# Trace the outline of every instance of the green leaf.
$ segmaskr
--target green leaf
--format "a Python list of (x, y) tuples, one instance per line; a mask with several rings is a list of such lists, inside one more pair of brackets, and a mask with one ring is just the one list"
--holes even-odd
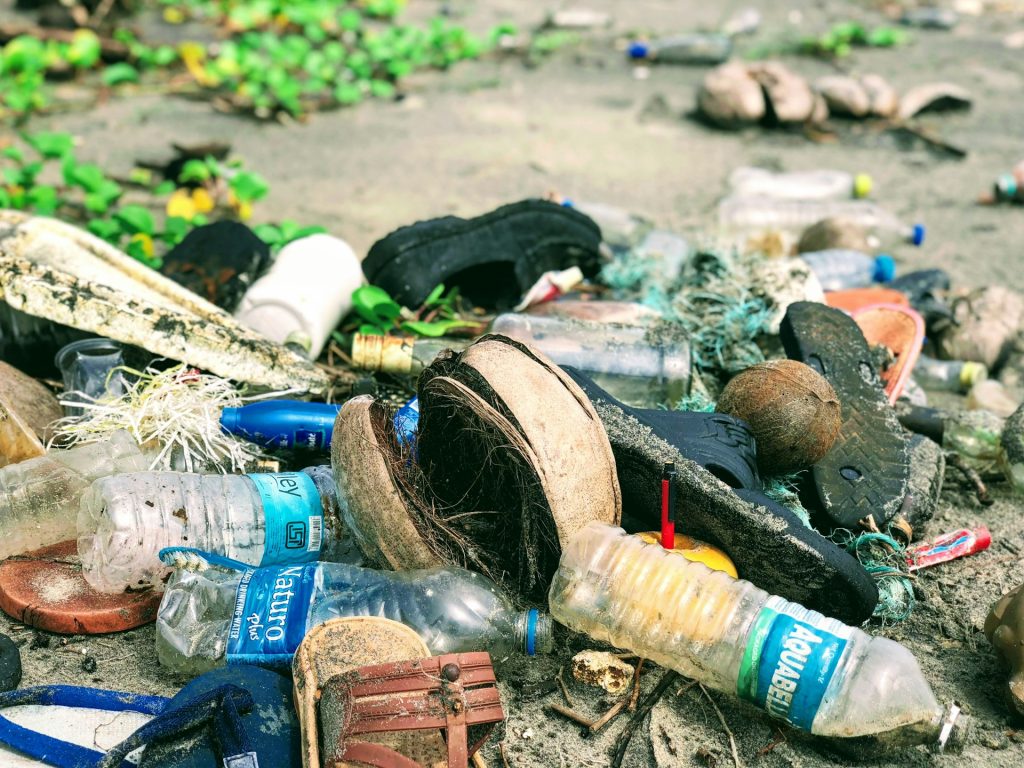
[(134, 83), (139, 81), (139, 71), (133, 66), (125, 62), (120, 62), (111, 65), (105, 68), (101, 78), (104, 85), (111, 87), (126, 83)]
[(53, 186), (47, 185), (39, 185), (31, 188), (27, 193), (27, 199), (33, 209), (38, 213), (42, 215), (51, 215), (57, 210), (59, 203), (57, 192)]
[(4, 156), (18, 163), (24, 162), (24, 152), (20, 147), (12, 145), (4, 148), (0, 153)]
[(283, 236), (281, 229), (275, 225), (271, 224), (262, 224), (254, 227), (254, 232), (259, 238), (272, 247), (282, 244)]
[(171, 245), (175, 245), (182, 240), (190, 229), (190, 223), (182, 217), (169, 217), (165, 220), (164, 227), (164, 231), (160, 238)]
[(106, 180), (104, 172), (98, 165), (85, 163), (77, 164), (68, 159), (63, 166), (65, 183), (71, 186), (78, 186), (87, 192), (94, 193), (98, 191)]
[(132, 234), (140, 233), (152, 236), (155, 231), (155, 222), (152, 213), (144, 207), (139, 205), (128, 205), (123, 207), (114, 214), (114, 218), (123, 225), (126, 231)]
[(92, 30), (84, 29), (78, 29), (74, 33), (66, 54), (67, 61), (77, 68), (84, 69), (93, 67), (100, 60), (101, 50), (100, 38)]
[(263, 177), (254, 172), (239, 172), (229, 182), (229, 186), (241, 202), (255, 202), (265, 197), (269, 190), (269, 185)]
[(392, 299), (388, 293), (378, 286), (367, 285), (357, 288), (352, 295), (353, 308), (363, 319), (380, 327), (386, 327), (392, 324), (401, 314), (401, 307)]
[(456, 328), (471, 326), (476, 324), (460, 320), (440, 320), (432, 322), (412, 321), (402, 322), (401, 329), (423, 336), (432, 337), (441, 337)]
[(163, 196), (172, 194), (178, 186), (173, 181), (167, 180), (154, 187), (152, 191), (155, 196)]
[(179, 183), (203, 183), (207, 181), (211, 178), (211, 171), (208, 165), (204, 160), (196, 159), (190, 159), (184, 163), (178, 177)]
[(430, 307), (437, 303), (438, 301), (444, 293), (445, 287), (443, 283), (436, 286), (430, 293), (424, 302), (424, 306)]
[(60, 132), (41, 132), (29, 135), (23, 135), (22, 139), (45, 158), (62, 158), (69, 154), (74, 146), (74, 140), (71, 134)]
[(358, 103), (362, 100), (362, 93), (360, 88), (355, 83), (345, 82), (340, 84), (335, 88), (334, 97), (338, 103), (344, 105), (350, 105)]
[(395, 86), (391, 83), (384, 80), (375, 79), (371, 81), (370, 89), (373, 96), (378, 98), (387, 99), (395, 98)]
[(109, 242), (115, 241), (120, 236), (122, 229), (118, 223), (109, 219), (95, 218), (88, 223), (87, 227), (88, 231), (100, 238)]
[(367, 324), (363, 324), (359, 326), (358, 333), (365, 335), (383, 336), (386, 335), (384, 330), (376, 326)]
[(0, 208), (13, 208), (11, 197), (4, 187), (0, 187)]

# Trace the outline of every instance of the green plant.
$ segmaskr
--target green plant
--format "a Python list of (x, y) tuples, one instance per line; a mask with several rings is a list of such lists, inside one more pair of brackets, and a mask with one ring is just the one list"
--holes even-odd
[(477, 332), (481, 330), (481, 322), (464, 317), (460, 312), (458, 288), (454, 288), (446, 294), (443, 285), (437, 285), (417, 311), (402, 307), (382, 288), (372, 285), (365, 285), (356, 289), (352, 294), (353, 310), (361, 322), (357, 329), (359, 333), (370, 335), (384, 335), (398, 330), (421, 336), (440, 337), (461, 329)]

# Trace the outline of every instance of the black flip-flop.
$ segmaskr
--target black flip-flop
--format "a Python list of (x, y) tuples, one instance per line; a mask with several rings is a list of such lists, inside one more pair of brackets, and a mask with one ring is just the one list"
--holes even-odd
[(811, 470), (814, 507), (824, 518), (823, 527), (857, 530), (866, 518), (873, 518), (875, 526), (882, 531), (900, 510), (909, 489), (910, 471), (909, 439), (886, 395), (863, 333), (852, 318), (840, 310), (816, 302), (798, 302), (790, 305), (780, 327), (780, 337), (788, 357), (805, 363), (824, 376), (836, 391), (842, 407), (842, 425), (833, 447)]
[(448, 216), (416, 223), (396, 230), (374, 244), (362, 265), (368, 282), (384, 289), (398, 302), (409, 307), (419, 307), (438, 284), (458, 288), (476, 305), (491, 309), (507, 309), (518, 303), (524, 293), (547, 271), (579, 266), (585, 276), (594, 276), (600, 265), (601, 230), (590, 218), (577, 211), (545, 200), (531, 199), (502, 206), (486, 214), (470, 219)]
[(756, 472), (754, 439), (745, 422), (723, 414), (683, 414), (635, 409), (618, 402), (580, 372), (567, 367), (566, 371), (587, 394), (603, 423), (614, 454), (623, 501), (623, 525), (627, 530), (642, 531), (658, 527), (661, 516), (661, 480), (664, 463), (675, 462), (676, 472), (676, 530), (720, 547), (734, 562), (741, 577), (774, 594), (854, 625), (869, 619), (879, 598), (874, 580), (856, 559), (807, 526), (791, 511), (763, 494)]

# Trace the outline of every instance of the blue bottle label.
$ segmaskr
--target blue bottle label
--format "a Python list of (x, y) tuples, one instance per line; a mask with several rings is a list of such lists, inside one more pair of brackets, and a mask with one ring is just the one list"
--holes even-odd
[(294, 434), (294, 448), (316, 451), (323, 451), (325, 444), (325, 434), (323, 430), (297, 429)]
[(287, 666), (306, 633), (308, 618), (317, 580), (319, 564), (281, 566), (244, 570), (236, 592), (235, 605), (227, 643), (226, 657), (229, 664), (255, 664), (265, 666)]
[(253, 481), (261, 499), (265, 518), (265, 536), (264, 553), (260, 565), (265, 566), (275, 564), (312, 562), (318, 560), (323, 544), (323, 514), (320, 495), (312, 479), (304, 473), (263, 473), (247, 475)]
[(850, 638), (850, 628), (832, 620), (826, 620), (827, 626), (802, 620), (791, 614), (804, 611), (801, 607), (773, 598), (763, 608), (755, 621), (741, 666), (738, 682), (738, 695), (763, 709), (769, 714), (805, 731), (810, 731), (816, 715)]

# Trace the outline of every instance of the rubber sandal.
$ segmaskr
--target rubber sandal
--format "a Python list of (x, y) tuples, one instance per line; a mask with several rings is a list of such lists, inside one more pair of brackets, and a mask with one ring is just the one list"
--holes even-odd
[(399, 303), (412, 308), (420, 306), (436, 286), (443, 283), (447, 288), (459, 287), (462, 293), (479, 306), (502, 309), (512, 308), (545, 272), (579, 266), (587, 277), (594, 276), (600, 265), (601, 232), (590, 218), (575, 210), (545, 200), (531, 199), (502, 206), (486, 214), (470, 219), (448, 216), (421, 222), (398, 229), (373, 245), (362, 265), (368, 281), (384, 289)]
[(924, 321), (916, 311), (907, 306), (891, 304), (880, 304), (860, 308), (850, 313), (870, 346), (885, 346), (892, 354), (894, 359), (880, 374), (891, 405), (901, 396), (921, 351), (924, 342), (925, 328)]
[(97, 592), (84, 579), (76, 541), (70, 540), (0, 561), (0, 609), (16, 620), (33, 627), (61, 634), (100, 634), (128, 630), (156, 620), (162, 593), (154, 590), (113, 594)]
[(781, 341), (788, 356), (807, 364), (824, 376), (834, 388), (842, 405), (842, 425), (833, 447), (811, 470), (813, 503), (829, 528), (859, 529), (869, 517), (880, 531), (897, 515), (908, 492), (910, 469), (908, 438), (884, 392), (867, 343), (855, 321), (841, 310), (810, 302), (791, 304), (780, 330)]
[[(721, 548), (733, 561), (741, 577), (770, 592), (854, 625), (869, 619), (879, 598), (874, 581), (856, 559), (807, 526), (790, 510), (762, 494), (760, 486), (730, 488), (712, 467), (705, 468), (685, 454), (692, 452), (714, 457), (716, 467), (735, 466), (736, 462), (722, 462), (723, 443), (712, 440), (713, 450), (703, 445), (695, 452), (690, 434), (671, 432), (676, 417), (656, 419), (658, 430), (644, 421), (652, 419), (649, 412), (625, 407), (576, 371), (568, 372), (590, 398), (603, 423), (613, 450), (626, 516), (625, 527), (633, 532), (650, 530), (661, 522), (661, 473), (666, 462), (676, 464), (676, 530)], [(743, 435), (738, 442), (745, 453), (754, 447), (752, 439), (740, 420), (730, 417), (725, 435)], [(742, 463), (753, 461), (748, 452)], [(756, 468), (749, 471), (756, 479)]]
[(828, 306), (843, 310), (849, 313), (864, 307), (880, 304), (890, 304), (910, 306), (910, 302), (906, 295), (900, 291), (888, 288), (869, 287), (871, 288), (856, 288), (825, 292), (825, 302)]
[(931, 330), (936, 323), (950, 321), (953, 317), (952, 309), (943, 296), (951, 287), (951, 280), (947, 272), (940, 269), (926, 269), (911, 272), (896, 278), (887, 284), (889, 289), (899, 291), (906, 296), (910, 304), (924, 319), (926, 327)]

